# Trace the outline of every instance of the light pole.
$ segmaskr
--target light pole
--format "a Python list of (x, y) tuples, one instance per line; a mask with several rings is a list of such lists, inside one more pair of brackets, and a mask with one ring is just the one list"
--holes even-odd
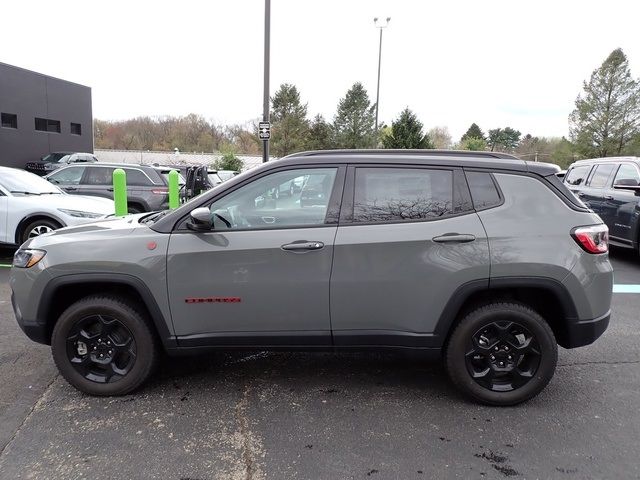
[[(269, 77), (270, 61), (270, 10), (271, 0), (265, 0), (265, 18), (264, 41), (264, 82), (263, 105), (263, 122), (268, 123), (270, 119)], [(263, 164), (269, 161), (269, 137), (263, 139)]]
[(378, 23), (378, 19), (376, 16), (374, 19), (374, 24), (379, 30), (379, 59), (378, 64), (377, 87), (376, 99), (375, 120), (375, 128), (376, 138), (377, 140), (378, 128), (379, 99), (380, 83), (381, 61), (381, 51), (383, 31), (389, 24), (391, 18), (387, 17), (385, 23)]

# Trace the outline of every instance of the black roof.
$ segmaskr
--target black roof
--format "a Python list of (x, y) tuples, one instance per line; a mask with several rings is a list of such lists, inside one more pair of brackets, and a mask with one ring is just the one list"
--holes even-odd
[(387, 164), (426, 163), (447, 166), (459, 166), (471, 168), (485, 168), (495, 170), (506, 170), (536, 173), (543, 176), (554, 174), (561, 169), (556, 165), (547, 163), (525, 161), (509, 154), (498, 152), (445, 150), (377, 149), (363, 149), (361, 150), (336, 150), (310, 151), (291, 154), (279, 160), (268, 162), (282, 164), (347, 162), (352, 163), (383, 163)]

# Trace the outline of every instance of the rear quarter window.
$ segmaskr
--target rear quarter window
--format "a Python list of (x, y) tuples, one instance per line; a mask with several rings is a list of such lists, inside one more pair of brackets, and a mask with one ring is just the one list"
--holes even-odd
[(466, 176), (474, 206), (476, 210), (490, 208), (501, 204), (501, 196), (491, 174), (487, 172), (466, 172)]

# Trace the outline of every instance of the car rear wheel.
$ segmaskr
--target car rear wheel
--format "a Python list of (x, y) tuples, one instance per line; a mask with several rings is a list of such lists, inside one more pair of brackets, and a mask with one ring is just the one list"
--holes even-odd
[(481, 307), (467, 314), (456, 327), (449, 340), (446, 350), (446, 368), (453, 383), (465, 394), (482, 403), (501, 406), (514, 405), (531, 399), (543, 390), (553, 376), (557, 362), (557, 344), (552, 330), (542, 317), (527, 306), (517, 303), (493, 303)]
[(33, 221), (25, 225), (21, 232), (20, 239), (22, 244), (28, 240), (60, 228), (62, 226), (57, 222), (51, 219), (42, 218)]
[(140, 386), (151, 375), (158, 361), (158, 346), (149, 324), (136, 304), (114, 296), (88, 296), (78, 301), (65, 310), (54, 327), (51, 346), (54, 360), (62, 376), (72, 385), (83, 392), (93, 395), (122, 395), (130, 392)]

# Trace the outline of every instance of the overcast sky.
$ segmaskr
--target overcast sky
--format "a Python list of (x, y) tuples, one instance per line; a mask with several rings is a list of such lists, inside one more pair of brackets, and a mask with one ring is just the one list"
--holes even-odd
[[(483, 130), (510, 125), (525, 134), (548, 136), (568, 135), (567, 119), (583, 81), (618, 46), (628, 55), (634, 77), (640, 77), (640, 1), (454, 0), (429, 1), (413, 0), (272, 0), (271, 94), (283, 81), (296, 84), (312, 116), (319, 112), (331, 121), (338, 101), (355, 81), (361, 81), (375, 102), (378, 46), (378, 31), (372, 22), (375, 16), (392, 18), (383, 38), (380, 119), (388, 124), (406, 105), (414, 110), (427, 128), (439, 125), (448, 126), (455, 140), (475, 121)], [(37, 1), (23, 0), (3, 3), (0, 61), (92, 86), (94, 118), (121, 119), (142, 115), (181, 115), (194, 112), (221, 123), (245, 122), (262, 115), (264, 0), (154, 1)]]

